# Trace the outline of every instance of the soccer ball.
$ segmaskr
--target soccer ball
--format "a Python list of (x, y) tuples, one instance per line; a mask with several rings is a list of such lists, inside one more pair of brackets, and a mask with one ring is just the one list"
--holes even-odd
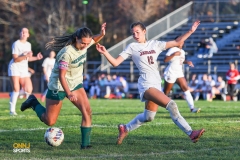
[(47, 129), (44, 135), (44, 138), (47, 144), (51, 146), (55, 146), (55, 147), (60, 145), (63, 141), (64, 139), (64, 135), (63, 131), (59, 128), (55, 127), (51, 127)]

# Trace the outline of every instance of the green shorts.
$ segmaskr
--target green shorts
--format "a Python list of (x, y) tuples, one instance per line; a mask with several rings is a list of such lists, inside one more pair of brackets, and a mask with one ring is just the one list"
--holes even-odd
[[(46, 98), (53, 100), (62, 100), (67, 96), (65, 91), (59, 91), (55, 90), (57, 91), (50, 90), (48, 89), (47, 93)], [(72, 91), (82, 88), (83, 88), (82, 84), (80, 84), (76, 86)]]

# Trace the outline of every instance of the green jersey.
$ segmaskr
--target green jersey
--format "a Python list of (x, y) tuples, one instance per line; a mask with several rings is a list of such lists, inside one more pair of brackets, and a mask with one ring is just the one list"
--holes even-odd
[(63, 68), (64, 67), (67, 71), (65, 76), (69, 89), (72, 90), (76, 87), (83, 82), (83, 67), (86, 60), (87, 55), (86, 54), (88, 48), (95, 43), (93, 39), (88, 46), (88, 47), (82, 50), (79, 50), (74, 47), (75, 46), (69, 45), (61, 49), (58, 53), (56, 57), (56, 61), (52, 70), (48, 85), (48, 89), (55, 91), (64, 91), (59, 79), (59, 68)]

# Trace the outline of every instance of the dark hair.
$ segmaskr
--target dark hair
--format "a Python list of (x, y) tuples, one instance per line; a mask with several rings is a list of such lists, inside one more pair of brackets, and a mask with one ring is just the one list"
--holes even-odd
[(63, 48), (64, 47), (68, 45), (70, 45), (76, 43), (76, 36), (79, 39), (86, 37), (91, 37), (93, 36), (92, 32), (89, 28), (85, 27), (81, 28), (80, 28), (76, 30), (73, 34), (60, 36), (56, 37), (54, 37), (51, 41), (46, 44), (46, 49), (50, 49), (55, 51), (57, 52)]
[(146, 28), (144, 24), (140, 22), (135, 22), (130, 25), (130, 30), (134, 28), (135, 26), (139, 26), (142, 30), (146, 30)]

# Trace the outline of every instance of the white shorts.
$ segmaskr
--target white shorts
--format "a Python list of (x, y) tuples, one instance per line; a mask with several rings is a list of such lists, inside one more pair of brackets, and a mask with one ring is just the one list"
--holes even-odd
[(178, 78), (184, 77), (183, 73), (181, 72), (180, 72), (177, 74), (170, 73), (168, 72), (164, 72), (164, 80), (168, 82), (169, 83), (175, 83)]
[(155, 88), (162, 92), (161, 82), (160, 82), (156, 84), (152, 84), (144, 82), (139, 83), (141, 82), (138, 83), (138, 88), (140, 96), (140, 100), (143, 102), (147, 101), (146, 100), (145, 98), (144, 100), (144, 95), (145, 91), (149, 89), (150, 88)]
[(14, 65), (9, 65), (8, 70), (8, 76), (18, 76), (22, 78), (26, 77), (30, 77), (29, 74), (28, 69), (24, 69), (24, 70), (18, 68)]

